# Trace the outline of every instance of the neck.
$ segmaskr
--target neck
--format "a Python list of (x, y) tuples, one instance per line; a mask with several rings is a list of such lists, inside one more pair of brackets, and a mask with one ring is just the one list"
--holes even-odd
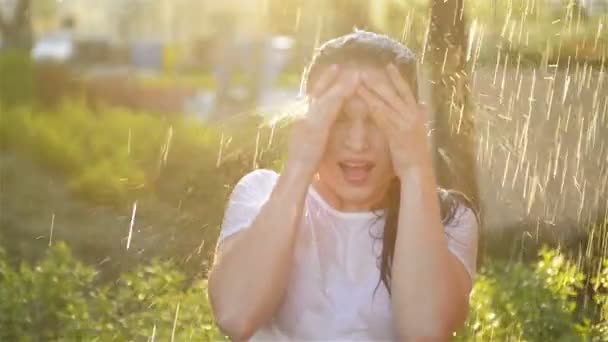
[(380, 195), (375, 196), (364, 201), (350, 201), (342, 197), (338, 194), (320, 178), (318, 174), (314, 178), (312, 184), (313, 187), (331, 207), (339, 211), (348, 212), (359, 212), (370, 211), (381, 208), (384, 197), (385, 191), (381, 192)]

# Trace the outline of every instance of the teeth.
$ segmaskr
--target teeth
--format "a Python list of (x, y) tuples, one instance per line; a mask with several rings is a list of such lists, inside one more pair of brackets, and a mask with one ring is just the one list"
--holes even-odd
[(364, 167), (368, 165), (368, 163), (362, 162), (345, 162), (343, 164), (349, 167)]

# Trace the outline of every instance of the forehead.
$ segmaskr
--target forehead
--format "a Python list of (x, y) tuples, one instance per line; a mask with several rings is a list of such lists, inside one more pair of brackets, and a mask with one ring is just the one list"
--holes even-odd
[[(369, 109), (364, 99), (355, 93), (353, 96), (345, 100), (343, 107), (343, 113), (353, 116), (365, 116), (369, 114)], [(382, 69), (376, 66), (358, 65), (345, 65), (341, 70), (346, 73), (366, 73), (372, 80), (385, 81), (389, 81), (386, 75)]]

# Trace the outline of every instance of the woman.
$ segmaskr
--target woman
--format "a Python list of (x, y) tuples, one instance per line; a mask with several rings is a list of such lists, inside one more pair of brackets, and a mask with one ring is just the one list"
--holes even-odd
[(214, 265), (209, 276), (209, 295), (219, 327), (234, 340), (372, 340), (445, 341), (464, 323), (468, 309), (468, 299), (475, 271), (478, 232), (477, 213), (463, 195), (437, 188), (424, 125), (424, 111), (417, 103), (415, 58), (407, 48), (385, 36), (363, 31), (356, 32), (327, 42), (317, 51), (303, 78), (303, 87), (309, 99), (308, 113), (294, 124), (286, 163), (280, 175), (268, 170), (255, 170), (242, 178), (233, 191), (225, 214)]

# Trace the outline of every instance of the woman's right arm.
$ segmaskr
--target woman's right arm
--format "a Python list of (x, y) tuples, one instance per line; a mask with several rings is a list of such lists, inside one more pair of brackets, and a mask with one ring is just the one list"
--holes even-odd
[(247, 340), (258, 328), (271, 318), (281, 301), (286, 288), (293, 255), (293, 249), (297, 228), (310, 180), (296, 168), (287, 168), (279, 177), (273, 191), (250, 226), (228, 237), (219, 244), (214, 264), (209, 275), (208, 290), (217, 323), (222, 331), (236, 340)]
[[(260, 327), (271, 319), (283, 298), (291, 270), (296, 232), (302, 212), (306, 192), (323, 156), (332, 124), (339, 113), (344, 100), (353, 94), (359, 82), (357, 74), (352, 72), (340, 72), (335, 65), (319, 76), (310, 95), (311, 101), (308, 113), (303, 119), (295, 123), (292, 131), (286, 166), (268, 198), (259, 210), (255, 208), (255, 217), (248, 227), (226, 238), (219, 243), (215, 261), (209, 276), (208, 289), (211, 303), (217, 323), (222, 331), (236, 340), (247, 340)], [(239, 213), (231, 212), (226, 217), (238, 218)], [(249, 202), (245, 198), (242, 204)]]

